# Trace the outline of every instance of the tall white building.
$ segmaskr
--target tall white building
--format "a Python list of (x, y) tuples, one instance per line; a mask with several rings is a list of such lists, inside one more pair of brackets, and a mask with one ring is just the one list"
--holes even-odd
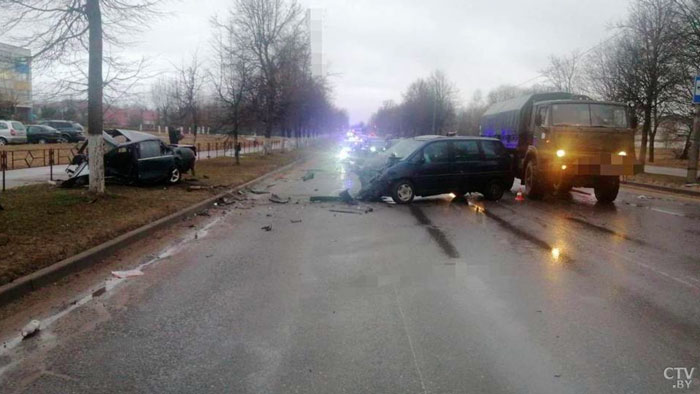
[(307, 9), (306, 16), (306, 21), (309, 34), (311, 57), (311, 69), (313, 77), (320, 77), (324, 76), (323, 51), (322, 39), (323, 21), (323, 10), (319, 9)]

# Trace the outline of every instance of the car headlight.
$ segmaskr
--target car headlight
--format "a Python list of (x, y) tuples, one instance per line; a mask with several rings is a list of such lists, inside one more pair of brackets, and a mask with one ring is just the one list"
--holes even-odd
[(561, 149), (560, 149), (556, 151), (556, 156), (560, 158), (565, 156), (566, 154), (565, 150)]
[(346, 159), (349, 155), (350, 149), (348, 148), (342, 148), (340, 152), (337, 154), (337, 158), (340, 160), (342, 160)]
[(617, 155), (622, 156), (627, 156), (627, 155), (626, 151), (621, 151), (617, 153), (619, 154)]

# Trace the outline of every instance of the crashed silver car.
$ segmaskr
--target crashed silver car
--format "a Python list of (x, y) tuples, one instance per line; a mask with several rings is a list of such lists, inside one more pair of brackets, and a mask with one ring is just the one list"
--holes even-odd
[[(182, 178), (182, 174), (194, 170), (196, 152), (194, 146), (184, 145), (167, 145), (157, 137), (147, 133), (115, 129), (103, 132), (105, 147), (104, 163), (105, 167), (105, 179), (121, 183), (134, 184), (150, 184), (164, 182), (172, 184), (178, 183)], [(62, 183), (62, 187), (82, 186), (88, 183), (89, 174), (86, 150), (87, 142), (85, 142), (66, 170), (70, 178)]]

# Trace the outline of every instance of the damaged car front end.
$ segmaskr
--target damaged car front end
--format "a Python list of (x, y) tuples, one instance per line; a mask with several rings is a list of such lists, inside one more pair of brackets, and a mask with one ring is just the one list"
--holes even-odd
[[(119, 183), (134, 184), (151, 184), (165, 182), (172, 184), (179, 183), (184, 173), (194, 170), (196, 152), (193, 146), (179, 145), (166, 145), (157, 137), (147, 133), (115, 129), (102, 132), (105, 146), (104, 164), (105, 168), (105, 179)], [(64, 187), (82, 186), (88, 184), (89, 178), (88, 159), (86, 151), (87, 141), (81, 147), (66, 170), (69, 178), (60, 185)]]

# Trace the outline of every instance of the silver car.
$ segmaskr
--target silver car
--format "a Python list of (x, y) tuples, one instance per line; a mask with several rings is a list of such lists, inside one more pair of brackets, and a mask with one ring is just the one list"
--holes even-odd
[(0, 146), (10, 144), (20, 144), (27, 143), (27, 138), (26, 129), (24, 125), (20, 122), (16, 121), (0, 120)]

